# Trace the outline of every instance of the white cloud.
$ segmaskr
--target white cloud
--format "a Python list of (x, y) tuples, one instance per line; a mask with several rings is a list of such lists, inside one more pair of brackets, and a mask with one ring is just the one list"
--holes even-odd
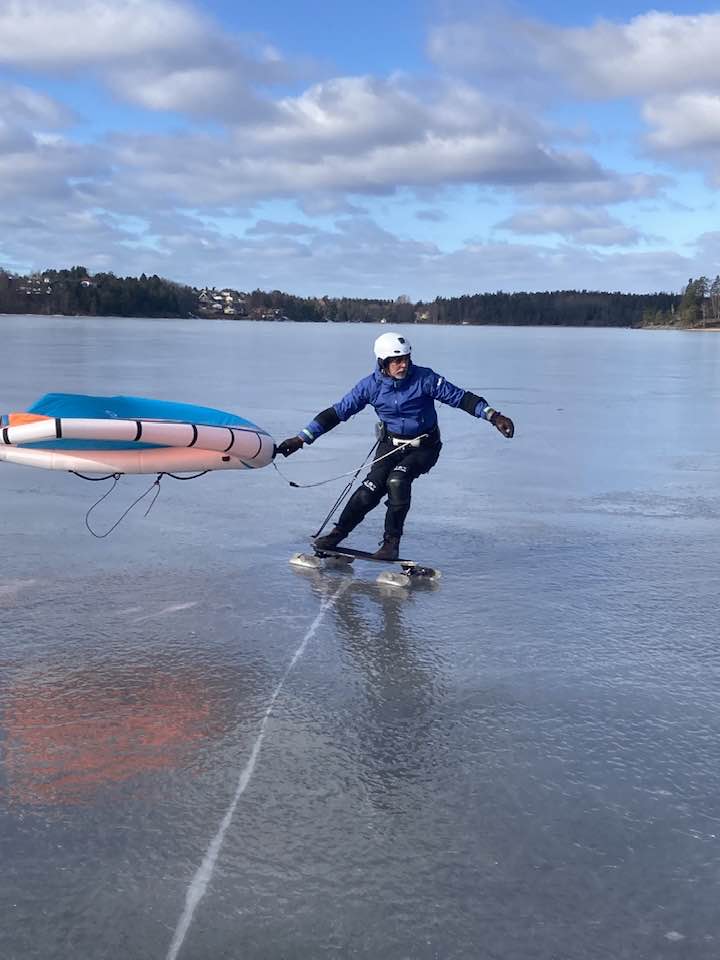
[[(720, 141), (715, 48), (720, 37), (720, 14), (694, 18), (649, 13), (621, 25), (602, 22), (577, 30), (510, 18), (445, 27), (431, 35), (432, 54), (448, 68), (444, 77), (341, 76), (311, 85), (297, 95), (272, 96), (267, 88), (285, 75), (289, 65), (273, 46), (228, 32), (190, 3), (167, 0), (5, 0), (0, 9), (0, 65), (107, 87), (115, 97), (150, 113), (178, 113), (189, 118), (187, 132), (141, 134), (123, 128), (94, 143), (73, 141), (79, 119), (50, 97), (24, 87), (0, 89), (0, 254), (40, 267), (59, 249), (64, 259), (118, 272), (154, 272), (200, 284), (267, 285), (308, 293), (433, 296), (477, 289), (537, 289), (573, 285), (604, 287), (609, 264), (620, 289), (663, 288), (678, 270), (677, 286), (698, 269), (673, 253), (611, 255), (598, 247), (638, 244), (642, 233), (605, 212), (604, 205), (661, 197), (669, 181), (652, 173), (621, 174), (602, 166), (588, 149), (566, 149), (571, 137), (543, 116), (542, 103), (574, 97), (642, 96), (648, 148), (664, 158), (713, 165)], [(459, 244), (454, 254), (381, 230), (361, 209), (363, 197), (390, 196), (408, 187), (419, 219), (439, 221), (455, 184), (484, 186), (499, 202), (532, 205), (505, 218), (500, 228), (539, 242)], [(307, 217), (322, 217), (322, 225), (260, 219), (242, 235), (230, 235), (227, 224), (258, 201), (291, 198)], [(442, 228), (444, 248), (451, 242), (449, 225)], [(474, 80), (456, 80), (460, 69)]]
[(420, 139), (403, 144), (372, 146), (349, 156), (325, 152), (300, 158), (282, 150), (259, 154), (252, 144), (230, 146), (217, 139), (191, 137), (180, 142), (171, 138), (124, 138), (118, 147), (117, 160), (127, 168), (123, 176), (141, 189), (183, 204), (228, 205), (266, 197), (314, 195), (334, 192), (367, 195), (393, 192), (399, 187), (454, 183), (513, 184), (597, 180), (603, 172), (588, 155), (558, 153), (533, 141), (520, 132), (496, 128), (481, 134), (451, 137), (427, 133)]
[(21, 182), (33, 184), (40, 189), (44, 188), (42, 167), (46, 165), (49, 174), (59, 155), (52, 148), (52, 144), (58, 141), (55, 135), (49, 135), (46, 131), (66, 125), (71, 119), (71, 113), (51, 98), (25, 87), (13, 85), (0, 88), (0, 191), (0, 197), (7, 195), (11, 196)]
[[(280, 62), (277, 50), (264, 50), (253, 59), (240, 49), (239, 42), (189, 7), (172, 0), (67, 0), (51, 6), (48, 0), (12, 0), (0, 18), (12, 43), (0, 40), (0, 58), (25, 57), (25, 64), (93, 66), (118, 96), (151, 111), (170, 111), (231, 122), (226, 134), (114, 138), (108, 146), (118, 170), (113, 184), (123, 195), (152, 193), (155, 203), (234, 205), (268, 197), (328, 198), (391, 193), (402, 187), (424, 188), (464, 183), (523, 187), (545, 184), (600, 184), (611, 176), (586, 152), (553, 148), (553, 133), (529, 112), (508, 104), (501, 105), (469, 84), (454, 82), (415, 82), (401, 73), (382, 80), (374, 77), (338, 77), (276, 101), (256, 92), (256, 81), (274, 76)], [(48, 32), (71, 39), (55, 44), (46, 42)], [(41, 37), (36, 36), (39, 22), (46, 17)]]
[(246, 124), (238, 129), (238, 138), (251, 149), (264, 152), (292, 148), (294, 157), (303, 159), (323, 153), (354, 154), (363, 149), (400, 146), (430, 138), (442, 140), (495, 136), (499, 140), (536, 144), (544, 136), (545, 128), (526, 111), (505, 104), (501, 105), (476, 88), (462, 83), (428, 82), (420, 88), (403, 74), (383, 79), (366, 76), (336, 78), (314, 85), (299, 96), (280, 99), (273, 119), (269, 122)]
[(655, 128), (648, 136), (648, 142), (657, 150), (671, 153), (677, 151), (717, 149), (720, 144), (720, 94), (692, 93), (665, 99), (654, 99), (647, 103), (644, 110), (645, 119)]
[(715, 179), (720, 180), (720, 161), (709, 153), (720, 147), (720, 56), (720, 13), (688, 15), (649, 11), (620, 24), (602, 19), (587, 27), (560, 27), (534, 20), (497, 16), (471, 22), (450, 23), (431, 32), (429, 47), (431, 55), (451, 73), (464, 73), (479, 81), (492, 82), (502, 96), (518, 95), (518, 90), (531, 101), (554, 101), (635, 99), (650, 130), (644, 142), (649, 150), (665, 159), (674, 155), (687, 165), (710, 170)]
[[(30, 236), (35, 252), (45, 249), (47, 260), (65, 247), (67, 221), (73, 218), (73, 229), (87, 218), (92, 205), (92, 189), (111, 173), (108, 160), (103, 150), (93, 145), (78, 144), (56, 131), (74, 119), (71, 113), (50, 97), (20, 86), (0, 87), (0, 208), (3, 218), (0, 234), (3, 238), (7, 261), (15, 262), (23, 250), (22, 236)], [(55, 230), (61, 220), (65, 225), (62, 230)]]
[(246, 236), (306, 236), (317, 232), (317, 228), (311, 225), (294, 222), (286, 223), (272, 221), (265, 219), (260, 219), (251, 227), (246, 230)]
[(568, 29), (560, 33), (561, 42), (556, 49), (557, 66), (568, 77), (574, 76), (585, 89), (597, 96), (643, 96), (656, 95), (662, 91), (680, 91), (717, 84), (720, 80), (720, 60), (716, 57), (720, 38), (720, 13), (684, 16), (653, 11), (636, 17), (624, 25), (601, 21), (589, 28)]
[(214, 64), (176, 67), (155, 64), (151, 66), (108, 71), (107, 82), (115, 94), (148, 110), (177, 112), (202, 117), (220, 117), (225, 120), (249, 121), (271, 116), (275, 110), (269, 101), (261, 100), (248, 84), (242, 67), (227, 68)]
[[(82, 263), (95, 271), (104, 270), (122, 272), (125, 267), (137, 268), (137, 275), (147, 269), (148, 257), (137, 256), (136, 260), (127, 244), (133, 241), (133, 233), (121, 228), (113, 218), (101, 213), (84, 211), (78, 212), (51, 205), (37, 211), (36, 217), (3, 214), (0, 218), (0, 238), (0, 262), (4, 255), (7, 262), (15, 262), (21, 270), (39, 270), (51, 267), (68, 266), (72, 263)], [(56, 237), (56, 244), (62, 243), (62, 261), (57, 260), (57, 247), (48, 245), (48, 236)], [(12, 255), (7, 239), (12, 236)]]
[(370, 143), (402, 143), (422, 129), (428, 112), (421, 102), (399, 83), (368, 77), (340, 77), (311, 87), (300, 96), (283, 98), (278, 102), (275, 122), (240, 131), (243, 138), (247, 136), (262, 149), (283, 147), (315, 152), (323, 146), (337, 152), (354, 152), (358, 146)]
[(151, 56), (191, 48), (193, 43), (209, 33), (207, 23), (189, 7), (171, 0), (6, 0), (0, 9), (0, 62), (14, 66), (47, 68), (57, 67), (74, 68)]
[(483, 80), (499, 98), (523, 98), (532, 102), (552, 94), (555, 77), (549, 75), (543, 51), (552, 47), (556, 36), (554, 29), (537, 21), (516, 18), (500, 13), (486, 14), (473, 21), (452, 22), (430, 30), (428, 37), (428, 56), (453, 75), (469, 75)]
[(501, 16), (474, 22), (451, 23), (431, 32), (429, 46), (431, 56), (450, 70), (465, 70), (483, 76), (520, 77), (524, 81), (541, 79), (545, 93), (553, 77), (561, 77), (569, 87), (588, 96), (603, 99), (628, 96), (647, 96), (717, 85), (720, 80), (720, 60), (717, 55), (720, 38), (720, 13), (686, 16), (650, 11), (621, 24), (600, 20), (589, 27), (577, 28), (557, 27), (534, 20)]
[(312, 192), (296, 197), (296, 201), (300, 210), (308, 216), (324, 217), (331, 215), (347, 214), (362, 215), (368, 211), (338, 194), (321, 192)]
[[(75, 182), (87, 178), (101, 178), (110, 174), (106, 159), (101, 151), (59, 139), (47, 140), (27, 134), (18, 134), (8, 143), (3, 137), (3, 129), (0, 123), (0, 200), (8, 213), (16, 208), (29, 212), (46, 210), (49, 203), (73, 204), (77, 210), (85, 205), (84, 188)], [(56, 249), (61, 240), (48, 231), (48, 249)]]
[(672, 183), (671, 177), (655, 174), (632, 174), (624, 175), (607, 172), (601, 179), (570, 183), (561, 183), (533, 185), (520, 191), (521, 196), (532, 201), (547, 204), (567, 204), (600, 205), (622, 203), (659, 197)]
[(430, 222), (443, 222), (448, 220), (449, 215), (441, 209), (431, 208), (416, 210), (415, 215), (417, 219)]
[(49, 131), (66, 125), (72, 120), (72, 114), (51, 98), (28, 88), (16, 85), (0, 86), (0, 200), (23, 203), (23, 190), (28, 192), (26, 203), (31, 207), (34, 197), (67, 196), (67, 176), (83, 176), (90, 170), (97, 173), (97, 167), (89, 158), (94, 151), (90, 150), (87, 155), (63, 140), (58, 134)]
[(2, 163), (2, 156), (6, 155), (23, 153), (34, 148), (35, 144), (35, 140), (30, 132), (18, 126), (12, 124), (0, 116), (0, 163)]
[(237, 124), (225, 135), (152, 136), (115, 138), (113, 145), (124, 180), (142, 192), (151, 191), (180, 203), (233, 204), (266, 197), (299, 197), (304, 204), (328, 205), (328, 198), (391, 193), (402, 187), (424, 188), (465, 183), (520, 186), (537, 184), (601, 182), (611, 176), (584, 151), (558, 151), (546, 142), (546, 132), (537, 120), (512, 108), (495, 106), (488, 98), (464, 84), (454, 88), (443, 83), (421, 95), (399, 77), (383, 81), (365, 78), (342, 78), (312, 87), (301, 96), (279, 100), (272, 113), (261, 121)]
[(627, 246), (636, 244), (644, 237), (639, 231), (625, 225), (602, 210), (584, 210), (563, 206), (550, 206), (516, 213), (495, 226), (499, 229), (507, 230), (519, 234), (534, 235), (557, 234), (578, 244), (597, 246), (607, 246), (616, 245)]
[[(64, 237), (63, 263), (83, 263), (93, 271), (109, 269), (118, 274), (156, 273), (181, 282), (250, 288), (281, 289), (301, 295), (362, 296), (395, 297), (404, 291), (414, 300), (493, 290), (609, 289), (608, 276), (614, 289), (636, 292), (680, 290), (689, 276), (712, 272), (712, 267), (670, 251), (608, 253), (568, 243), (550, 247), (529, 243), (469, 242), (446, 254), (434, 244), (403, 239), (363, 217), (344, 218), (331, 230), (320, 230), (304, 235), (282, 232), (274, 235), (265, 228), (245, 236), (221, 232), (191, 216), (148, 218), (143, 230), (131, 229), (120, 219), (101, 214), (83, 216), (60, 212), (35, 220), (24, 216), (0, 217), (0, 238), (13, 231), (15, 259), (21, 266), (40, 269), (57, 263), (48, 263), (47, 232)], [(707, 252), (717, 252), (717, 240), (708, 235), (704, 241)], [(4, 248), (0, 239), (0, 260)]]
[(0, 121), (8, 125), (25, 129), (40, 129), (44, 130), (64, 127), (70, 124), (74, 118), (72, 112), (53, 98), (30, 88), (18, 85), (8, 85), (0, 88)]
[(210, 117), (254, 119), (270, 110), (270, 103), (261, 108), (261, 98), (251, 90), (255, 83), (267, 84), (288, 78), (288, 71), (277, 50), (249, 38), (229, 34), (210, 19), (179, 0), (12, 0), (0, 8), (0, 63), (19, 68), (70, 73), (87, 79), (88, 68), (119, 97), (149, 110), (183, 112)]

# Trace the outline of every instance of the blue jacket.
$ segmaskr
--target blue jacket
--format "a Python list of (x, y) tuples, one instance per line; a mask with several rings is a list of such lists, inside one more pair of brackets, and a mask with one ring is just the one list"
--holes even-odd
[(417, 366), (411, 363), (404, 378), (398, 380), (387, 375), (379, 368), (361, 380), (340, 400), (313, 420), (298, 435), (307, 443), (311, 443), (341, 421), (346, 421), (369, 404), (373, 406), (379, 418), (393, 435), (412, 438), (428, 432), (437, 426), (436, 400), (454, 407), (460, 407), (478, 418), (488, 419), (493, 412), (485, 400), (456, 386), (429, 368)]

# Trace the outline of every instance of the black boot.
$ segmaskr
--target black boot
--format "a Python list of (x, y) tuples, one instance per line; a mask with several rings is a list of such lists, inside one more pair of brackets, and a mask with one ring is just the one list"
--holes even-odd
[(343, 530), (336, 526), (331, 531), (323, 536), (316, 538), (313, 542), (314, 548), (321, 550), (331, 550), (336, 548), (340, 542), (346, 538), (348, 534)]
[(392, 561), (399, 559), (399, 548), (400, 538), (389, 536), (386, 534), (380, 547), (373, 555), (374, 559)]

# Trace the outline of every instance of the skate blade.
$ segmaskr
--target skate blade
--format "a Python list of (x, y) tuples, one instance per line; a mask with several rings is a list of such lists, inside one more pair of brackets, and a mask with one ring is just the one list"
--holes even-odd
[(411, 578), (407, 574), (388, 571), (384, 571), (377, 576), (376, 581), (378, 584), (406, 589), (411, 586)]
[(293, 566), (300, 568), (311, 569), (315, 570), (320, 569), (322, 563), (321, 559), (313, 555), (297, 553), (291, 556), (289, 563)]

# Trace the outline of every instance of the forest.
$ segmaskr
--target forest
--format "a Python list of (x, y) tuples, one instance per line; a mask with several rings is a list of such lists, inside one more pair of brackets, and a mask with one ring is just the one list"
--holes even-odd
[(681, 294), (662, 292), (642, 294), (579, 290), (510, 293), (501, 291), (470, 294), (457, 297), (439, 297), (430, 302), (413, 302), (406, 296), (389, 299), (314, 297), (306, 298), (279, 291), (196, 288), (155, 276), (118, 277), (111, 273), (92, 274), (82, 265), (66, 269), (51, 269), (23, 276), (0, 269), (0, 313), (113, 317), (178, 318), (203, 318), (346, 323), (369, 322), (474, 325), (633, 327), (664, 326), (690, 327), (720, 324), (720, 277), (690, 279)]

